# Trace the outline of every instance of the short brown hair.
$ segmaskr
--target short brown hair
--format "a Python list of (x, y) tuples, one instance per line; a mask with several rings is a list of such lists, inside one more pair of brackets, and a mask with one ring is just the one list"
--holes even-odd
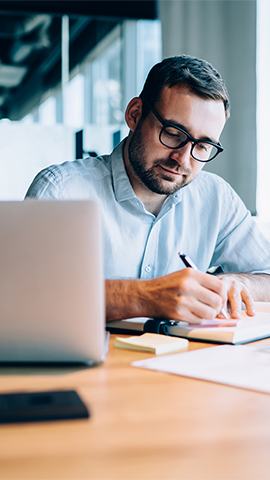
[[(170, 88), (176, 85), (184, 86), (195, 93), (199, 96), (206, 99), (223, 100), (226, 118), (230, 117), (230, 102), (228, 92), (224, 81), (218, 71), (207, 61), (194, 57), (186, 55), (182, 55), (167, 58), (153, 66), (149, 73), (140, 96), (143, 100), (147, 100), (154, 106), (160, 98), (162, 90), (167, 86)], [(143, 118), (148, 114), (149, 110), (148, 106), (144, 102), (142, 116)]]

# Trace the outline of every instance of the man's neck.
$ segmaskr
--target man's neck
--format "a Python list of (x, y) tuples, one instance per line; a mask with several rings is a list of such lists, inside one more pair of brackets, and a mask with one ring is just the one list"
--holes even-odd
[(163, 195), (155, 193), (151, 191), (139, 180), (133, 175), (128, 173), (129, 178), (133, 189), (137, 197), (144, 205), (146, 210), (153, 214), (153, 215), (158, 216), (163, 204), (167, 197), (167, 195)]
[(157, 198), (143, 198), (143, 195), (138, 196), (139, 195), (135, 192), (138, 198), (141, 200), (144, 205), (146, 210), (151, 213), (157, 217), (161, 209), (164, 202), (167, 197), (159, 194)]

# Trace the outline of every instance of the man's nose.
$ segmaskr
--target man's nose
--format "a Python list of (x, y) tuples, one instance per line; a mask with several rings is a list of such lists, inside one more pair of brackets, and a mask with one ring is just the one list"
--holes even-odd
[(173, 150), (172, 151), (170, 157), (178, 163), (180, 164), (178, 165), (186, 166), (190, 164), (191, 152), (192, 147), (192, 143), (190, 142), (189, 141), (186, 145), (180, 148)]

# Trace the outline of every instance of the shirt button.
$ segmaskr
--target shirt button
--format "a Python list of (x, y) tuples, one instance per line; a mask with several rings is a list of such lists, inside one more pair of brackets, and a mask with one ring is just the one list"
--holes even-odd
[(152, 268), (149, 264), (146, 268), (145, 266), (145, 270), (147, 273), (151, 272)]

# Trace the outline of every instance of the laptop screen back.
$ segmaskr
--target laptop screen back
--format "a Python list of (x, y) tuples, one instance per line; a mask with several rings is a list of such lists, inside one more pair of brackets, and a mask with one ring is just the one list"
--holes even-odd
[(27, 200), (22, 202), (0, 202), (0, 361), (17, 362), (84, 362), (97, 363), (102, 360), (105, 340), (105, 309), (102, 252), (102, 238), (100, 214), (98, 204), (92, 201), (47, 201)]

